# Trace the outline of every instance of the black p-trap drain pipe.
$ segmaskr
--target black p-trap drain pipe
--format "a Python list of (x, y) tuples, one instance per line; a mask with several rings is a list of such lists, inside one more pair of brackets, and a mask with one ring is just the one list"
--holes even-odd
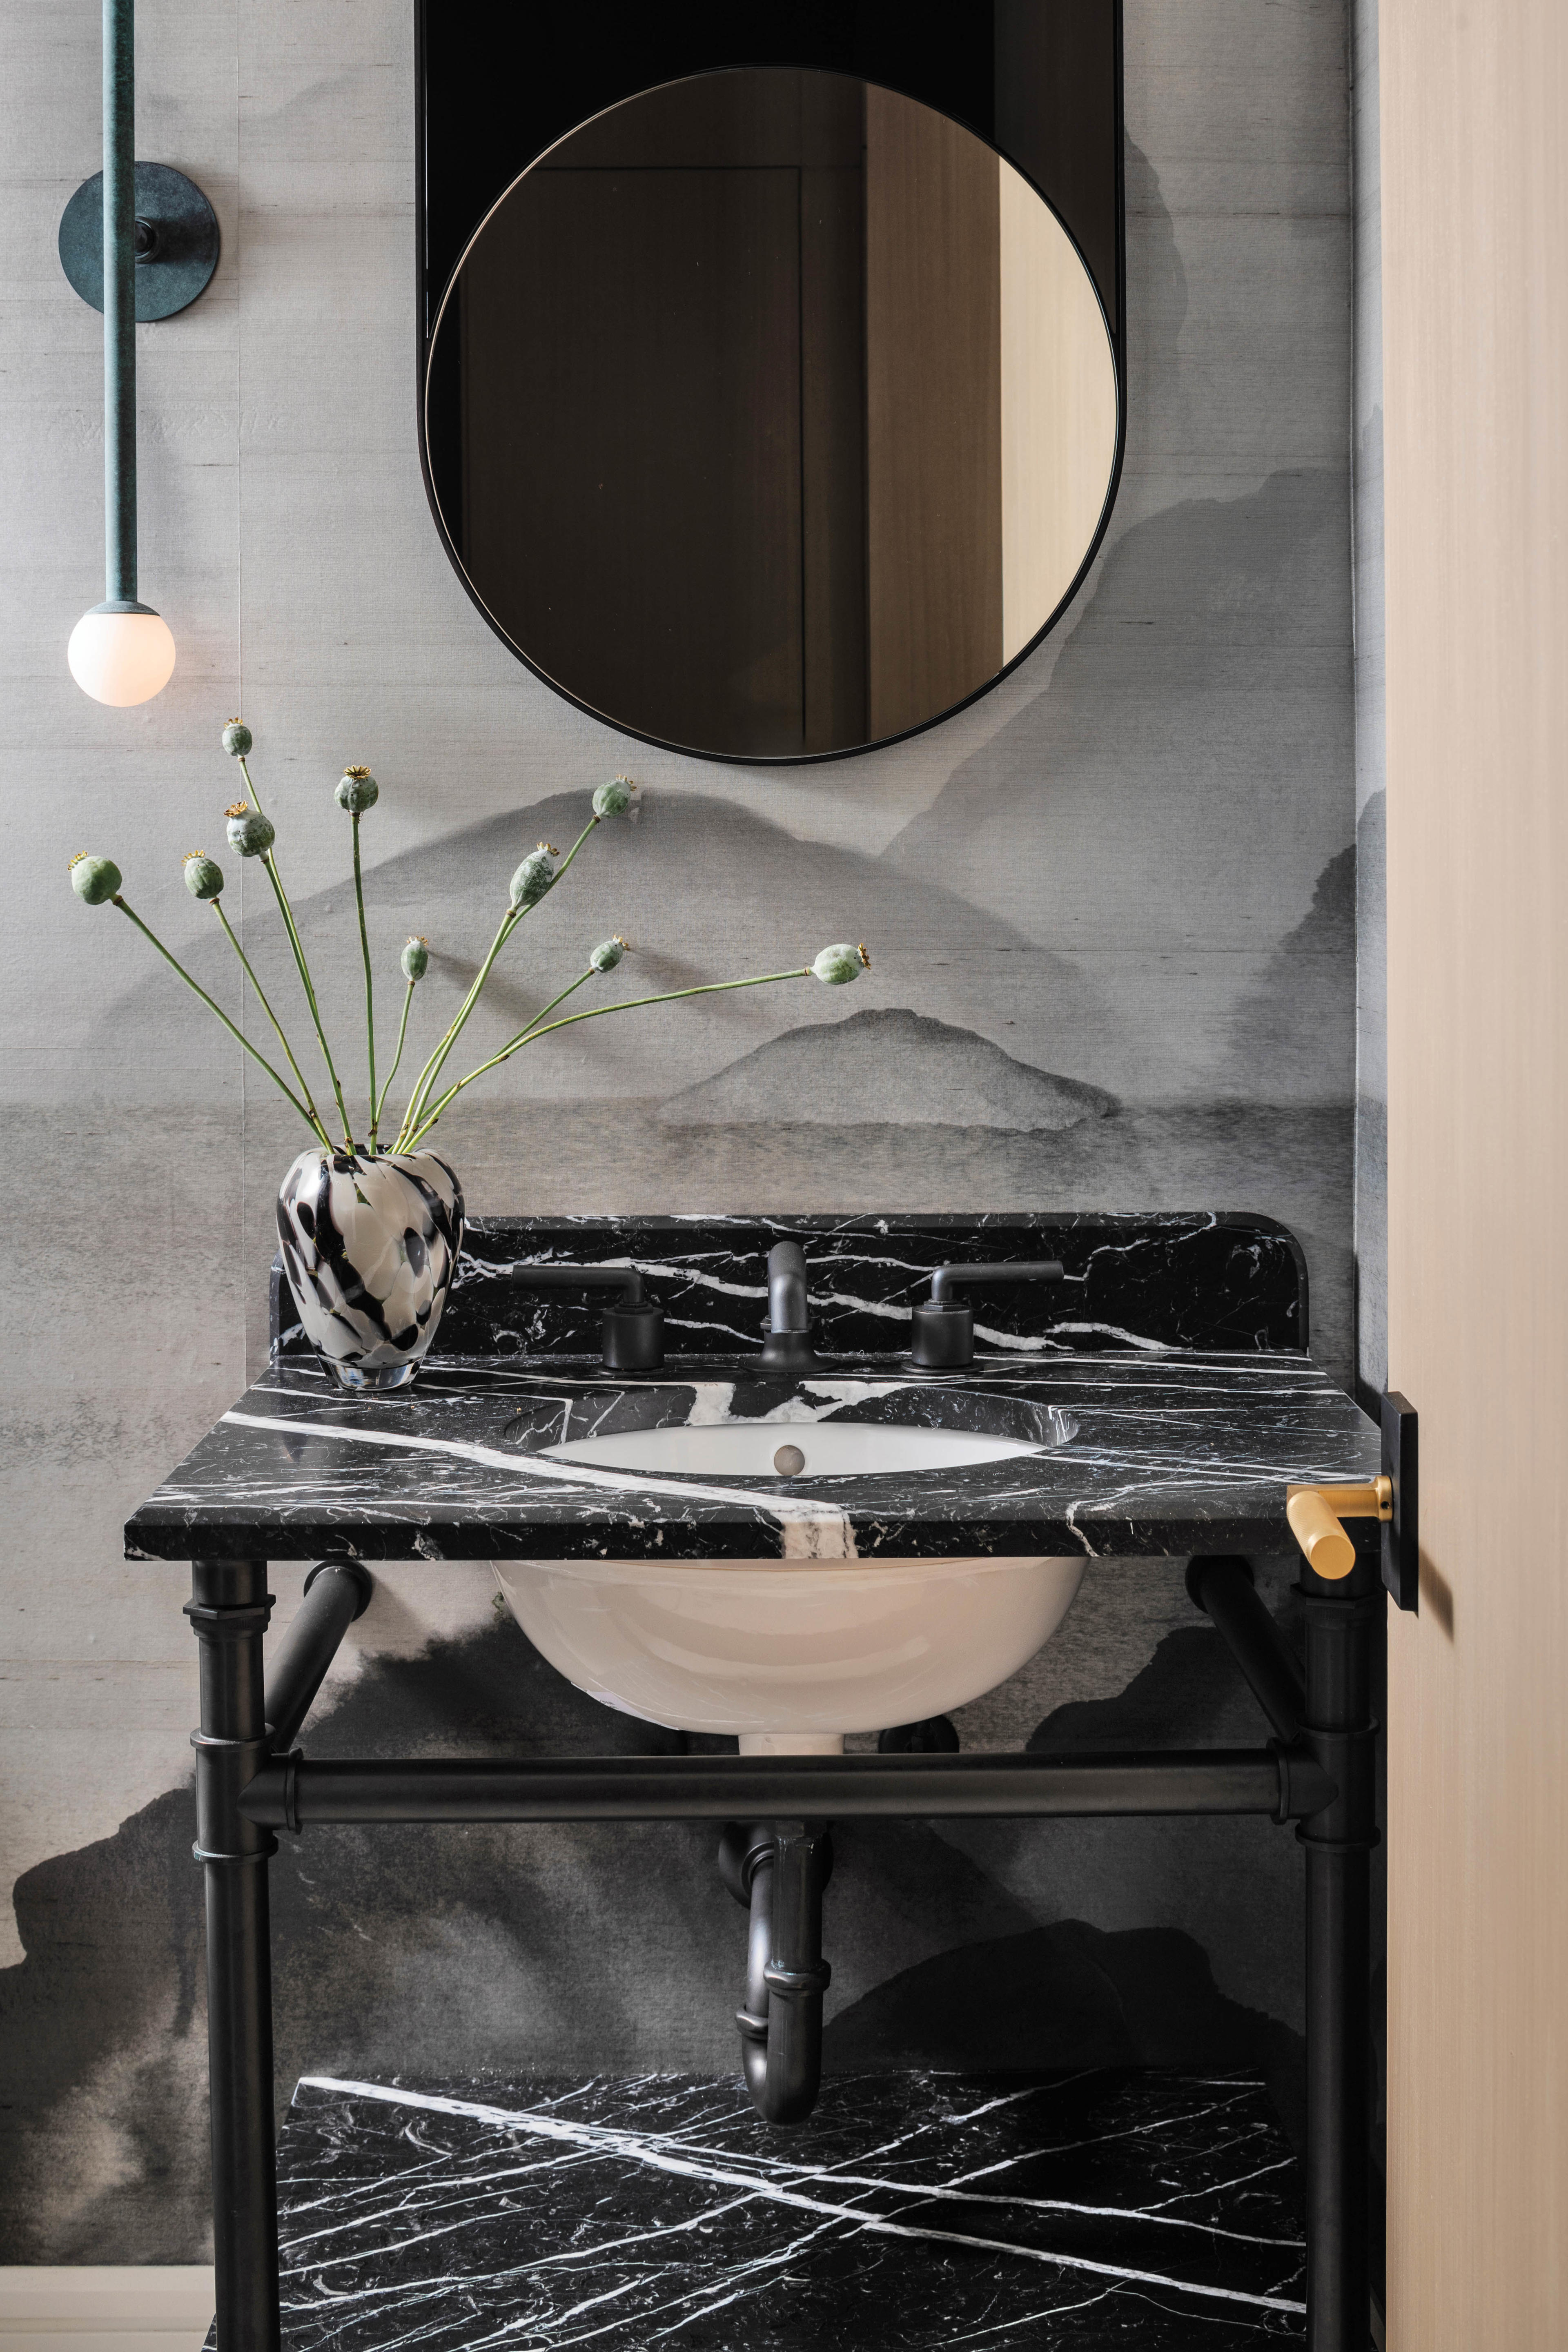
[(746, 2085), (754, 2106), (771, 2123), (787, 2125), (805, 2121), (814, 2109), (820, 2086), (823, 1999), (831, 1972), (821, 1954), (821, 1896), (832, 1867), (831, 1835), (823, 1822), (789, 1821), (725, 1827), (718, 1857), (728, 1891), (750, 1912), (745, 2002), (737, 2014)]

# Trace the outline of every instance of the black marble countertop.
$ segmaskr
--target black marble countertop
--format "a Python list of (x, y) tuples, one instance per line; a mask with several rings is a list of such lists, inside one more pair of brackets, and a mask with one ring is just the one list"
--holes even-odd
[[(379, 1395), (339, 1390), (307, 1347), (275, 1268), (272, 1366), (128, 1523), (128, 1557), (600, 1558), (855, 1558), (983, 1554), (1185, 1555), (1210, 1549), (1287, 1551), (1286, 1484), (1373, 1477), (1381, 1467), (1377, 1431), (1310, 1358), (1306, 1260), (1294, 1236), (1272, 1219), (1239, 1213), (1121, 1213), (470, 1220), (439, 1345), (409, 1389)], [(584, 1436), (761, 1419), (796, 1432), (821, 1421), (932, 1424), (1022, 1441), (1031, 1452), (968, 1467), (849, 1477), (742, 1478), (648, 1476), (547, 1460), (542, 1449)], [(603, 1301), (529, 1288), (532, 1269), (574, 1264), (637, 1265), (664, 1312), (667, 1365), (656, 1374), (605, 1374), (594, 1353)], [(963, 1373), (920, 1374), (910, 1366), (910, 1318), (939, 1263), (1001, 1265), (1040, 1257), (1059, 1260), (1064, 1278), (1052, 1286), (989, 1282), (976, 1316), (976, 1363)], [(829, 1368), (808, 1379), (763, 1368), (769, 1247), (788, 1235), (805, 1251), (814, 1343)]]
[(435, 2085), (308, 2077), (298, 2087), (279, 2149), (284, 2340), (297, 2352), (533, 2352), (586, 2344), (618, 2352), (668, 2343), (696, 2352), (844, 2352), (1121, 2348), (1121, 2352), (1228, 2351), (1304, 2339), (1304, 2254), (1300, 2176), (1260, 2084), (1247, 2076), (1195, 2068), (1185, 2073), (1081, 2071), (1066, 2076), (895, 2074), (828, 2078), (811, 2122), (785, 2134), (760, 2122), (738, 2083), (678, 2077)]
[[(1130, 1557), (1291, 1549), (1284, 1514), (1288, 1482), (1370, 1479), (1380, 1470), (1377, 1430), (1305, 1353), (1148, 1348), (977, 1362), (971, 1372), (922, 1376), (889, 1357), (843, 1362), (810, 1378), (766, 1372), (754, 1359), (700, 1360), (640, 1377), (601, 1373), (590, 1360), (432, 1359), (411, 1389), (378, 1396), (342, 1392), (309, 1358), (281, 1356), (127, 1524), (126, 1556), (407, 1559), (788, 1557), (828, 1559), (997, 1553)], [(546, 1460), (540, 1449), (579, 1437), (660, 1425), (762, 1419), (789, 1433), (824, 1420), (943, 1425), (1023, 1440), (1036, 1451), (972, 1466), (889, 1475), (770, 1479), (655, 1476)]]

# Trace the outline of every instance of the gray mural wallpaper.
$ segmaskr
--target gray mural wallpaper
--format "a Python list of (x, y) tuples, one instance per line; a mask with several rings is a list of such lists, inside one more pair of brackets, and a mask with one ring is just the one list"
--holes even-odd
[[(365, 830), (375, 948), (387, 971), (411, 929), (433, 942), (418, 1013), (432, 1034), (470, 978), (521, 851), (574, 833), (592, 785), (624, 766), (642, 783), (639, 818), (597, 835), (498, 987), (479, 1042), (607, 930), (628, 934), (639, 986), (671, 987), (866, 938), (875, 962), (851, 1000), (784, 988), (585, 1028), (512, 1071), (442, 1132), (480, 1212), (1234, 1207), (1285, 1219), (1307, 1247), (1319, 1359), (1352, 1381), (1356, 885), (1350, 523), (1351, 256), (1345, 12), (1339, 0), (1128, 0), (1131, 426), (1127, 470), (1109, 541), (1061, 629), (1000, 690), (933, 733), (856, 762), (764, 775), (641, 751), (557, 700), (499, 647), (453, 578), (424, 507), (411, 404), (412, 56), (400, 0), (141, 6), (142, 149), (193, 172), (219, 207), (225, 260), (207, 300), (142, 339), (144, 583), (181, 644), (174, 686), (134, 714), (85, 705), (63, 669), (68, 629), (96, 589), (98, 329), (57, 278), (53, 222), (96, 158), (98, 12), (1, 5), (6, 184), (26, 226), (4, 254), (18, 373), (4, 550), (11, 924), (3, 1069), (11, 1138), (36, 1201), (8, 1262), (4, 1841), (16, 1917), (4, 1921), (0, 2210), (10, 2263), (203, 2260), (205, 2026), (185, 1734), (195, 1708), (181, 1572), (119, 1559), (122, 1518), (236, 1395), (264, 1347), (273, 1193), (297, 1143), (280, 1112), (128, 933), (65, 888), (71, 852), (103, 851), (237, 1015), (226, 953), (177, 886), (182, 854), (222, 844), (224, 719), (243, 707), (312, 957), (346, 1028), (357, 971), (339, 770), (367, 760), (383, 789)], [(827, 1911), (830, 2066), (1256, 2062), (1298, 2125), (1300, 1875), (1293, 1846), (1263, 1822), (869, 1825), (843, 1832)], [(321, 1832), (276, 1866), (279, 2095), (298, 2075), (728, 2068), (743, 1930), (700, 1830)], [(627, 1750), (675, 1738), (598, 1709), (531, 1652), (479, 1566), (387, 1571), (323, 1695), (319, 1752)], [(1262, 1727), (1170, 1561), (1091, 1566), (1063, 1630), (1019, 1676), (959, 1717), (965, 1746), (1246, 1744)], [(265, 981), (289, 981), (268, 908), (250, 892), (244, 935)], [(1263, 1590), (1288, 1618), (1289, 1562), (1262, 1564)], [(279, 1621), (298, 1602), (299, 1571), (278, 1570)]]

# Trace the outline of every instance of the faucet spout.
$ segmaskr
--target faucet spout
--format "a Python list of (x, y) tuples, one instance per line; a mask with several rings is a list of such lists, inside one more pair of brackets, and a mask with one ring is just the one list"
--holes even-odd
[(771, 1248), (768, 1260), (770, 1325), (772, 1333), (805, 1332), (809, 1327), (806, 1267), (803, 1247), (799, 1243), (784, 1239)]
[(819, 1369), (819, 1360), (811, 1346), (806, 1262), (801, 1243), (785, 1238), (773, 1245), (768, 1257), (769, 1335), (763, 1347), (763, 1360), (773, 1365), (800, 1370)]

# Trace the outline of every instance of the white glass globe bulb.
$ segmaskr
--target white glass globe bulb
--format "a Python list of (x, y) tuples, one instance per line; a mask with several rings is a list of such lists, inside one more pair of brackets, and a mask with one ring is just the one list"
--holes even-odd
[(155, 612), (146, 607), (118, 608), (100, 606), (84, 614), (71, 633), (67, 656), (73, 678), (87, 694), (101, 703), (115, 707), (132, 707), (152, 698), (166, 685), (175, 664), (175, 644), (166, 622)]

